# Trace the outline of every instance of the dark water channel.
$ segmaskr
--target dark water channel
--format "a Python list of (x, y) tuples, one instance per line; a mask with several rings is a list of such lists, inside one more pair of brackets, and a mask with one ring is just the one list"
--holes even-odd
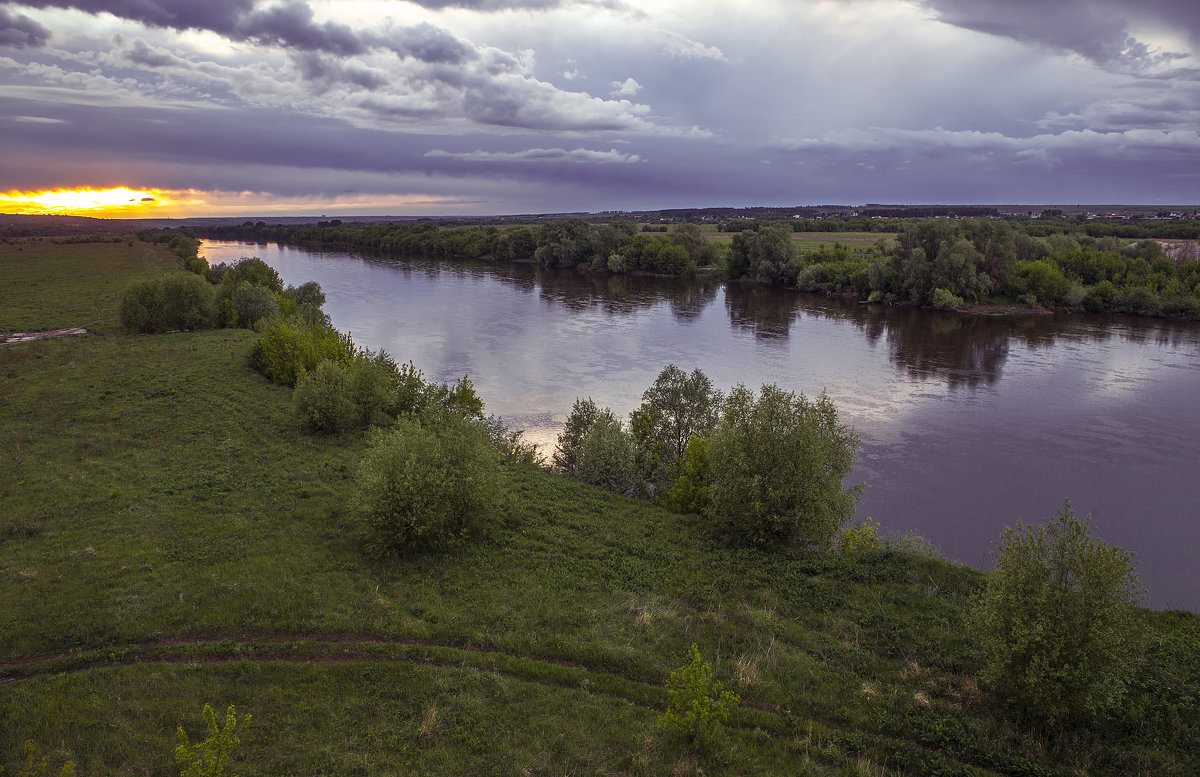
[(430, 379), (451, 380), (468, 373), (491, 411), (549, 450), (575, 398), (588, 396), (626, 415), (663, 366), (700, 367), (720, 387), (770, 383), (811, 396), (826, 391), (864, 440), (853, 479), (869, 483), (858, 510), (892, 531), (913, 530), (935, 541), (946, 557), (986, 568), (1004, 524), (1041, 521), (1068, 497), (1081, 515), (1089, 513), (1103, 540), (1133, 550), (1150, 607), (1200, 610), (1200, 514), (1200, 327), (1145, 319), (1072, 315), (970, 316), (851, 303), (791, 291), (709, 281), (587, 275), (526, 265), (370, 259), (350, 254), (313, 252), (297, 248), (208, 241), (202, 250), (212, 264), (253, 254), (277, 269), (287, 284), (318, 280), (328, 296), (326, 307), (338, 329), (351, 331), (356, 342), (414, 362)]

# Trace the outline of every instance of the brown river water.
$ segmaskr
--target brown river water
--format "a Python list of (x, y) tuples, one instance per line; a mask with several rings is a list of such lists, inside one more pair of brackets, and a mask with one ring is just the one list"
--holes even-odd
[(280, 246), (206, 241), (201, 252), (213, 263), (258, 255), (293, 285), (316, 279), (327, 294), (326, 309), (339, 329), (351, 332), (356, 343), (411, 361), (431, 379), (445, 382), (469, 374), (488, 409), (549, 451), (576, 397), (588, 397), (626, 416), (665, 364), (702, 369), (718, 387), (770, 383), (811, 396), (826, 391), (863, 440), (851, 482), (867, 482), (857, 515), (874, 517), (888, 532), (914, 531), (934, 541), (945, 557), (987, 569), (1004, 525), (1042, 521), (1068, 497), (1080, 515), (1089, 514), (1101, 539), (1133, 551), (1149, 607), (1200, 609), (1200, 326), (1149, 319), (1076, 315), (977, 316), (862, 304), (786, 290), (702, 280), (593, 275), (521, 264), (382, 259)]

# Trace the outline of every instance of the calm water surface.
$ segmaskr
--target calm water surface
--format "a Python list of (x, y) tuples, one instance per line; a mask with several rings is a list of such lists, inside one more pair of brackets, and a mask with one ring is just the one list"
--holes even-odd
[(326, 309), (339, 329), (351, 331), (357, 343), (412, 361), (429, 378), (444, 382), (469, 374), (488, 408), (549, 451), (576, 397), (587, 397), (627, 415), (665, 364), (701, 369), (720, 387), (769, 383), (809, 395), (826, 391), (864, 440), (852, 480), (869, 483), (858, 510), (893, 531), (913, 530), (933, 540), (947, 557), (986, 569), (1003, 525), (1043, 520), (1068, 497), (1081, 515), (1090, 513), (1102, 540), (1133, 550), (1151, 607), (1200, 610), (1200, 515), (1200, 327), (1137, 319), (1072, 316), (981, 317), (862, 305), (788, 291), (706, 281), (592, 276), (525, 265), (373, 259), (287, 247), (206, 241), (202, 251), (212, 263), (259, 255), (289, 283), (317, 280), (327, 294)]

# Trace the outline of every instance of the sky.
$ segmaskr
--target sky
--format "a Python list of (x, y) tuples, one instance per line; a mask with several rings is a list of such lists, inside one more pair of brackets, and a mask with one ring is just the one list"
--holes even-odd
[(62, 212), (127, 216), (380, 215), (469, 215), (734, 206), (885, 203), (1190, 204), (1200, 203), (1200, 1), (1172, 0), (733, 0), (718, 3), (650, 0), (0, 0), (0, 212)]

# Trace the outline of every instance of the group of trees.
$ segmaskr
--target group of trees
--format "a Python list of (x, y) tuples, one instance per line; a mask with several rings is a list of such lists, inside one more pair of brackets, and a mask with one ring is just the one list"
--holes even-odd
[[(1200, 258), (1184, 254), (1168, 256), (1152, 237), (1197, 237), (1200, 227), (1191, 222), (1121, 224), (1053, 219), (857, 219), (738, 220), (720, 227), (734, 233), (728, 245), (705, 236), (698, 224), (673, 224), (665, 234), (623, 219), (605, 223), (580, 219), (553, 220), (537, 226), (442, 226), (429, 221), (373, 225), (345, 225), (335, 220), (314, 225), (289, 226), (247, 222), (241, 226), (205, 228), (213, 237), (275, 241), (409, 256), (487, 258), (538, 262), (545, 266), (672, 275), (686, 274), (703, 267), (724, 268), (729, 276), (809, 291), (851, 293), (875, 301), (951, 309), (988, 302), (1055, 308), (1200, 318)], [(793, 239), (794, 233), (828, 231), (836, 228), (895, 234), (870, 245), (851, 247), (837, 241), (801, 251)], [(187, 238), (177, 233), (169, 237), (174, 249), (185, 251)]]
[[(851, 250), (841, 246), (822, 247), (795, 258), (782, 247), (770, 254), (773, 260), (765, 273), (749, 263), (735, 265), (736, 245), (730, 261), (731, 273), (735, 268), (758, 280), (792, 281), (804, 291), (853, 293), (874, 301), (953, 309), (976, 303), (999, 302), (1057, 309), (1120, 312), (1147, 315), (1200, 318), (1200, 260), (1186, 254), (1168, 255), (1154, 239), (1131, 242), (1115, 237), (1095, 238), (1081, 232), (1032, 235), (1002, 220), (955, 221), (940, 219), (908, 223), (893, 241), (879, 241), (870, 248)], [(761, 242), (762, 231), (749, 235)]]
[(642, 405), (631, 414), (627, 426), (610, 409), (597, 407), (590, 398), (575, 401), (552, 459), (558, 471), (630, 496), (649, 496), (678, 511), (708, 514), (725, 532), (756, 545), (780, 542), (828, 548), (842, 525), (852, 514), (862, 486), (846, 489), (842, 483), (852, 467), (859, 440), (853, 431), (838, 421), (836, 407), (823, 395), (814, 401), (769, 384), (756, 393), (739, 384), (725, 397), (698, 368), (689, 374), (669, 364), (643, 395)]
[[(553, 467), (566, 474), (629, 496), (650, 496), (677, 511), (703, 513), (725, 535), (752, 546), (782, 545), (827, 550), (835, 545), (845, 554), (882, 549), (873, 520), (845, 529), (863, 486), (844, 487), (859, 441), (854, 432), (839, 422), (835, 405), (824, 395), (812, 401), (769, 384), (756, 393), (740, 385), (724, 396), (699, 369), (689, 373), (669, 364), (643, 395), (643, 402), (625, 424), (610, 409), (598, 407), (590, 398), (575, 401), (553, 456)], [(1130, 659), (1138, 641), (1133, 611), (1140, 595), (1128, 553), (1095, 540), (1087, 520), (1077, 518), (1068, 501), (1045, 526), (1008, 528), (1003, 537), (995, 570), (970, 609), (969, 627), (981, 649), (984, 678), (995, 691), (1037, 716), (1054, 724), (1098, 720), (1118, 711), (1134, 669)], [(704, 716), (695, 710), (687, 716), (689, 734), (702, 738)], [(687, 701), (707, 709), (709, 695)]]
[(285, 226), (246, 223), (238, 227), (216, 227), (207, 229), (214, 237), (276, 241), (333, 248), (376, 251), (399, 256), (423, 256), (439, 258), (492, 258), (517, 261), (533, 260), (545, 266), (577, 268), (622, 273), (637, 271), (670, 275), (686, 274), (720, 261), (724, 248), (706, 239), (695, 224), (679, 224), (663, 235), (644, 232), (633, 222), (619, 220), (604, 224), (578, 219), (551, 221), (539, 226), (495, 227), (489, 226), (443, 227), (428, 221), (380, 225), (348, 226), (335, 221), (315, 225)]
[(120, 302), (119, 313), (122, 324), (128, 331), (144, 333), (224, 327), (256, 328), (268, 321), (296, 319), (328, 323), (321, 309), (326, 297), (318, 284), (310, 281), (298, 286), (284, 286), (279, 274), (258, 257), (244, 258), (230, 265), (223, 263), (210, 267), (205, 259), (197, 255), (200, 242), (185, 231), (164, 230), (158, 233), (144, 234), (144, 238), (168, 245), (188, 274), (172, 273), (138, 282), (125, 291)]

